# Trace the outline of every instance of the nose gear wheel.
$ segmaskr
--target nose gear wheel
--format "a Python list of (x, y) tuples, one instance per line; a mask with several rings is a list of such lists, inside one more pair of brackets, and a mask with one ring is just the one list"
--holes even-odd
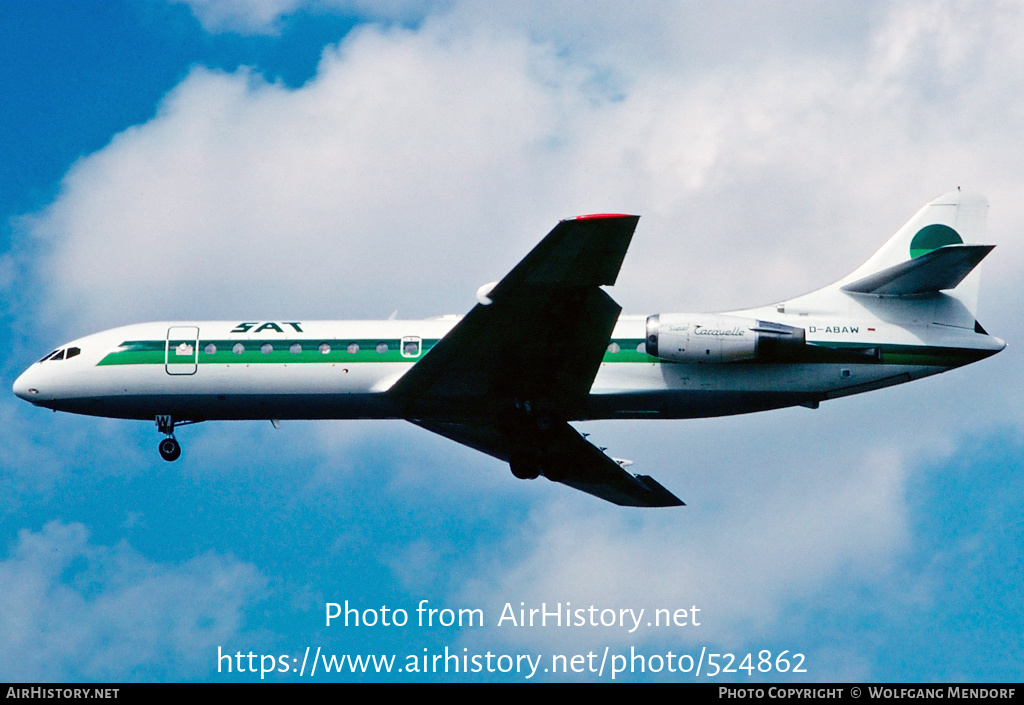
[(181, 447), (174, 437), (169, 437), (161, 440), (158, 446), (159, 453), (165, 461), (172, 462), (179, 458), (181, 454)]

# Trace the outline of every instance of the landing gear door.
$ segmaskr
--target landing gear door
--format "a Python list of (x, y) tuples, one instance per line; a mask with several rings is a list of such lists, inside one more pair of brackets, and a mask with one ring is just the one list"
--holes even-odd
[(198, 361), (198, 347), (199, 328), (194, 326), (176, 326), (168, 328), (165, 352), (165, 368), (167, 373), (171, 375), (191, 375), (196, 373)]

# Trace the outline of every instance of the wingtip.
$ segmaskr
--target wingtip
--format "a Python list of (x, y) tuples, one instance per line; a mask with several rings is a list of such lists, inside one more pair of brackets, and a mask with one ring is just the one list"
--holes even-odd
[(596, 214), (586, 214), (577, 216), (572, 220), (582, 220), (607, 219), (637, 217), (631, 214), (619, 213), (598, 213)]
[(634, 478), (647, 488), (650, 494), (645, 499), (645, 503), (640, 506), (655, 507), (672, 507), (687, 506), (684, 502), (667, 489), (651, 476), (635, 474)]

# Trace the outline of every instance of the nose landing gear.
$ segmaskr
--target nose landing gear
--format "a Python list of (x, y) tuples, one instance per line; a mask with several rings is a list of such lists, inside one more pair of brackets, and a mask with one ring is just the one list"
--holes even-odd
[(166, 438), (162, 439), (158, 445), (158, 450), (161, 456), (165, 461), (172, 462), (178, 459), (181, 454), (181, 447), (174, 435), (174, 430), (175, 426), (187, 425), (200, 422), (195, 420), (175, 422), (172, 416), (168, 415), (158, 415), (156, 418), (156, 424), (159, 432), (165, 434)]
[(159, 432), (165, 434), (166, 438), (162, 439), (158, 446), (158, 450), (161, 456), (165, 461), (172, 462), (176, 460), (180, 457), (181, 451), (180, 445), (174, 437), (174, 432), (175, 422), (172, 416), (168, 415), (158, 415), (155, 420)]

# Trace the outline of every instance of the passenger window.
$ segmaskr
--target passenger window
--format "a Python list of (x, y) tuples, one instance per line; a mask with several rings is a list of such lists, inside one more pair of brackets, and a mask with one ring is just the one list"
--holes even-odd
[(347, 352), (351, 354), (355, 354), (359, 352), (360, 346), (356, 343), (352, 343), (347, 346)]
[(376, 347), (376, 352), (380, 354), (387, 353), (389, 348), (387, 344), (381, 341)]
[(331, 352), (331, 346), (325, 342), (320, 345), (318, 349), (320, 353), (325, 355)]
[(290, 346), (290, 354), (300, 354), (302, 351), (302, 347), (300, 343), (295, 343)]
[(236, 343), (232, 349), (233, 354), (242, 354), (245, 349), (243, 343)]
[(266, 343), (261, 346), (261, 353), (265, 355), (269, 354), (273, 351), (273, 347), (271, 343)]
[(217, 352), (216, 344), (211, 343), (204, 347), (204, 353), (211, 355)]
[(613, 342), (608, 345), (607, 351), (610, 353), (618, 353), (621, 349), (618, 343)]

